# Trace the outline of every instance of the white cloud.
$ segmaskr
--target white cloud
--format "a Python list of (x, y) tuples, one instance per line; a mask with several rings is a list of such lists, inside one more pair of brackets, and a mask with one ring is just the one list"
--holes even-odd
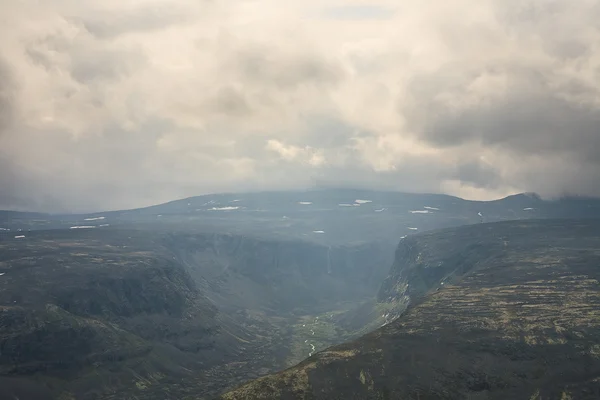
[(0, 181), (0, 207), (58, 210), (104, 209), (135, 206), (208, 192), (309, 186), (317, 182), (413, 191), (442, 191), (474, 198), (490, 198), (518, 191), (536, 191), (549, 196), (566, 192), (599, 195), (600, 161), (595, 150), (600, 147), (598, 71), (600, 64), (600, 9), (594, 0), (555, 1), (523, 0), (368, 2), (331, 0), (222, 2), (183, 0), (98, 1), (94, 0), (26, 0), (0, 3), (4, 23), (0, 25)]

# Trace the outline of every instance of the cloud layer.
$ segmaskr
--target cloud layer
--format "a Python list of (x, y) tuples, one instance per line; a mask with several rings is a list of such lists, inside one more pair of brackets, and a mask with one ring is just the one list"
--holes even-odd
[(165, 0), (27, 0), (0, 4), (0, 208), (70, 211), (133, 207), (209, 192), (308, 187), (316, 185), (352, 186), (408, 191), (444, 192), (470, 198), (493, 198), (520, 191), (534, 191), (548, 197), (567, 193), (600, 196), (600, 8), (597, 1), (519, 0), (381, 1)]

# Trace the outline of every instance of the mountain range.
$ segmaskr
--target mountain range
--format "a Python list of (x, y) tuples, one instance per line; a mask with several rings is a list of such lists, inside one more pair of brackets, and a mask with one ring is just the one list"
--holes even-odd
[(598, 383), (597, 274), (600, 199), (569, 198), (547, 201), (528, 193), (489, 202), (466, 201), (452, 196), (334, 189), (313, 191), (229, 194), (200, 196), (135, 210), (60, 215), (0, 211), (0, 397), (75, 399), (204, 399), (221, 395), (228, 399), (277, 398), (510, 398), (548, 398), (594, 394)]

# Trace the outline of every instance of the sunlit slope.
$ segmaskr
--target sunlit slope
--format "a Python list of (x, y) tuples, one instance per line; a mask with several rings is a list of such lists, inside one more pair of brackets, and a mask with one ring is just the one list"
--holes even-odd
[(406, 296), (408, 307), (398, 319), (358, 340), (330, 348), (283, 372), (256, 380), (223, 396), (227, 399), (461, 399), (469, 398), (486, 399), (596, 399), (600, 394), (600, 223), (587, 221), (549, 220), (505, 222), (464, 227), (415, 236), (398, 248), (396, 261), (379, 295), (383, 299)]

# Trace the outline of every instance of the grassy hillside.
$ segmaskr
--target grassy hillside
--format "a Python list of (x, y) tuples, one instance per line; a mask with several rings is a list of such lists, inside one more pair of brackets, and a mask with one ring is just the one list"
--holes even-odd
[(387, 299), (398, 295), (407, 296), (407, 307), (399, 318), (383, 327), (354, 341), (330, 348), (285, 371), (256, 380), (225, 395), (223, 399), (486, 399), (594, 399), (600, 395), (600, 224), (582, 221), (553, 220), (507, 222), (465, 227), (416, 236), (398, 248), (396, 262), (380, 293), (380, 298)]

